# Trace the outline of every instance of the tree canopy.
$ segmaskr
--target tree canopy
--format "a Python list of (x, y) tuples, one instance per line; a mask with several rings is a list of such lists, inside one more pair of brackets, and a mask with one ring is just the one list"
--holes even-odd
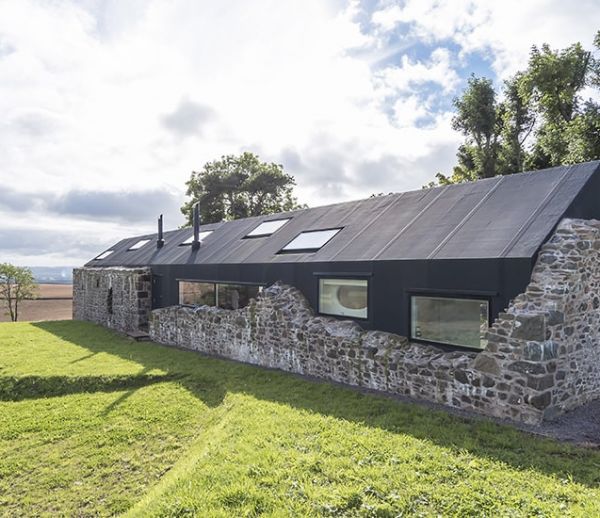
[[(527, 68), (505, 81), (500, 92), (496, 92), (490, 79), (471, 76), (461, 97), (454, 100), (456, 113), (453, 119), (453, 128), (463, 134), (466, 139), (457, 151), (457, 164), (449, 176), (439, 173), (435, 176), (440, 184), (455, 183), (530, 170), (600, 159), (600, 105), (591, 99), (583, 100), (584, 88), (600, 90), (600, 58), (577, 43), (562, 50), (553, 50), (547, 45), (532, 48)], [(596, 54), (600, 51), (600, 30), (593, 41)]]
[(0, 299), (5, 305), (7, 309), (7, 313), (13, 322), (18, 321), (19, 305), (22, 300), (35, 297), (37, 287), (32, 273), (30, 269), (23, 267), (18, 267), (5, 262), (0, 265)]
[(211, 223), (274, 213), (302, 208), (293, 195), (294, 177), (283, 172), (283, 166), (279, 164), (262, 162), (256, 154), (245, 152), (238, 156), (232, 155), (222, 156), (221, 159), (206, 163), (201, 171), (192, 173), (187, 185), (187, 194), (191, 198), (181, 208), (182, 213), (186, 216), (188, 224), (192, 223), (192, 210), (195, 203), (200, 202), (200, 215), (202, 223)]

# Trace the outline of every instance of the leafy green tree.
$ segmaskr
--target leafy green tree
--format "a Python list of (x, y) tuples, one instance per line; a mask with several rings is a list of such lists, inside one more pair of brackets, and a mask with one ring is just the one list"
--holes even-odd
[(465, 143), (460, 146), (457, 154), (458, 164), (454, 169), (451, 176), (447, 177), (440, 173), (436, 176), (440, 184), (457, 183), (482, 178), (487, 178), (497, 175), (497, 170), (499, 147), (499, 139), (502, 129), (502, 110), (496, 99), (496, 93), (490, 79), (471, 76), (468, 81), (468, 86), (461, 97), (454, 100), (456, 114), (452, 121), (453, 129), (462, 133), (465, 137)]
[[(457, 164), (449, 177), (439, 173), (435, 176), (439, 184), (455, 183), (517, 172), (527, 169), (539, 169), (562, 164), (568, 164), (600, 159), (600, 105), (590, 99), (586, 101), (582, 96), (585, 88), (600, 89), (600, 58), (577, 43), (562, 50), (553, 50), (547, 45), (532, 48), (527, 68), (504, 83), (500, 102), (490, 79), (471, 77), (463, 95), (454, 101), (456, 112), (452, 126), (466, 137), (457, 154)], [(593, 41), (596, 51), (600, 51), (600, 30)]]
[(512, 79), (505, 82), (504, 87), (504, 100), (500, 109), (502, 121), (501, 127), (499, 158), (498, 174), (508, 174), (523, 171), (525, 166), (525, 161), (527, 157), (525, 150), (525, 144), (535, 128), (536, 116), (531, 107), (530, 96), (523, 86), (523, 73), (517, 73)]
[(5, 262), (0, 265), (0, 298), (5, 304), (7, 308), (7, 313), (13, 322), (18, 321), (19, 307), (20, 302), (25, 299), (34, 298), (37, 290), (37, 284), (35, 283), (33, 275), (30, 269), (23, 267), (18, 267)]
[[(589, 136), (579, 133), (584, 127), (578, 119), (586, 117), (586, 111), (590, 109), (594, 113), (594, 103), (590, 102), (584, 104), (580, 95), (583, 88), (593, 83), (593, 75), (596, 62), (591, 52), (585, 51), (578, 42), (560, 51), (553, 50), (546, 44), (539, 49), (534, 46), (531, 52), (528, 69), (522, 77), (523, 90), (529, 97), (533, 110), (539, 114), (540, 122), (536, 132), (536, 137), (528, 162), (529, 167), (540, 168), (567, 163), (573, 163), (576, 159), (589, 160), (597, 157), (578, 154), (570, 156), (570, 139), (589, 141)], [(590, 142), (586, 142), (582, 148), (589, 149)]]
[(239, 156), (229, 155), (220, 157), (221, 159), (206, 163), (201, 172), (193, 172), (187, 184), (187, 195), (192, 198), (182, 206), (181, 211), (186, 216), (188, 224), (192, 223), (192, 209), (196, 202), (200, 202), (200, 214), (203, 224), (292, 210), (302, 207), (293, 195), (294, 177), (284, 173), (282, 166), (278, 164), (261, 162), (258, 156), (249, 152), (245, 152)]

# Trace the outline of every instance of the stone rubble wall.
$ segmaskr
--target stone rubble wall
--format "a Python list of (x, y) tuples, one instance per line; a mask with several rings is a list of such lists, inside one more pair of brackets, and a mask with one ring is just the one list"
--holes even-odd
[(129, 332), (147, 329), (152, 302), (152, 280), (150, 268), (95, 268), (86, 267), (73, 270), (73, 319), (90, 321), (124, 332)]
[(315, 315), (303, 295), (295, 288), (278, 283), (262, 291), (258, 299), (245, 308), (233, 311), (204, 306), (196, 308), (177, 306), (153, 310), (150, 323), (150, 336), (155, 341), (245, 362), (348, 384), (430, 401), (499, 417), (515, 419), (530, 423), (538, 423), (543, 413), (523, 397), (527, 376), (514, 359), (510, 361), (506, 371), (500, 371), (504, 355), (500, 353), (482, 355), (471, 351), (446, 351), (433, 346), (410, 343), (406, 338), (384, 332), (363, 330), (358, 324)]
[(503, 355), (505, 359), (501, 367), (514, 360), (513, 367), (527, 375), (525, 380), (519, 380), (525, 401), (541, 410), (543, 418), (549, 419), (600, 397), (600, 221), (590, 220), (564, 219), (551, 238), (541, 249), (527, 290), (515, 299), (506, 312), (501, 314), (488, 334), (489, 342), (485, 356)]

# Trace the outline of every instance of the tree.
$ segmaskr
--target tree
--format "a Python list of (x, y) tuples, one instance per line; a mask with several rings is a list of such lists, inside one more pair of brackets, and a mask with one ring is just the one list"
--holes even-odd
[[(590, 99), (586, 101), (581, 96), (585, 87), (600, 89), (600, 59), (577, 43), (562, 50), (553, 50), (547, 45), (532, 48), (527, 68), (504, 83), (499, 101), (491, 80), (472, 76), (462, 96), (454, 101), (456, 112), (452, 127), (465, 136), (465, 142), (459, 146), (456, 165), (450, 177), (439, 173), (435, 176), (439, 184), (456, 183), (531, 169), (540, 169), (552, 166), (600, 159), (600, 105)], [(593, 41), (595, 49), (600, 51), (600, 30)]]
[(283, 165), (261, 162), (258, 156), (249, 152), (245, 152), (239, 156), (229, 155), (220, 157), (221, 159), (206, 163), (201, 172), (192, 172), (190, 179), (187, 183), (187, 195), (192, 198), (182, 206), (181, 211), (186, 216), (188, 225), (192, 223), (192, 210), (195, 203), (200, 202), (200, 214), (202, 223), (211, 223), (292, 210), (302, 207), (293, 195), (294, 177), (283, 172)]
[(579, 43), (560, 51), (553, 50), (547, 45), (543, 45), (540, 50), (534, 46), (531, 52), (528, 68), (522, 78), (523, 90), (529, 97), (533, 109), (539, 114), (540, 122), (536, 132), (536, 138), (528, 160), (528, 166), (537, 169), (567, 163), (573, 163), (575, 159), (590, 160), (597, 157), (578, 154), (570, 156), (570, 143), (572, 139), (586, 140), (590, 137), (579, 132), (583, 129), (580, 118), (586, 118), (588, 109), (593, 115), (595, 103), (590, 102), (583, 104), (580, 94), (584, 87), (593, 83), (593, 75), (596, 62), (591, 52), (585, 51)]
[(0, 300), (4, 301), (8, 309), (6, 314), (10, 315), (11, 321), (16, 322), (18, 319), (19, 305), (22, 300), (30, 298), (34, 298), (37, 288), (33, 275), (30, 269), (23, 267), (18, 267), (5, 262), (0, 265)]
[(502, 104), (502, 126), (500, 138), (499, 165), (498, 170), (499, 174), (509, 174), (524, 171), (526, 155), (524, 145), (535, 127), (536, 115), (531, 108), (530, 95), (524, 88), (523, 73), (518, 73), (512, 78), (504, 83), (504, 94), (505, 98)]
[(453, 128), (467, 137), (466, 142), (458, 151), (459, 165), (463, 166), (470, 173), (482, 178), (495, 177), (498, 151), (498, 142), (501, 126), (500, 108), (496, 100), (496, 95), (491, 80), (472, 76), (468, 82), (468, 86), (462, 98), (457, 99), (453, 102), (458, 112), (453, 120)]
[(460, 146), (457, 154), (458, 164), (454, 169), (452, 176), (447, 177), (438, 172), (437, 178), (440, 184), (457, 183), (482, 178), (488, 178), (496, 175), (498, 167), (499, 141), (502, 129), (503, 113), (503, 107), (498, 104), (492, 82), (488, 79), (471, 76), (468, 81), (468, 85), (462, 97), (455, 99), (453, 103), (457, 111), (452, 121), (453, 130), (459, 131), (466, 137), (465, 143)]

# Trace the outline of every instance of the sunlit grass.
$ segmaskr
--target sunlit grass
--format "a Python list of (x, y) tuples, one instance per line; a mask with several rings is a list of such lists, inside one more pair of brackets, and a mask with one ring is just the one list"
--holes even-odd
[(364, 394), (325, 383), (310, 382), (291, 375), (211, 358), (150, 343), (135, 343), (91, 324), (78, 322), (57, 322), (38, 324), (0, 324), (0, 512), (6, 515), (110, 515), (128, 511), (135, 516), (313, 516), (318, 515), (347, 516), (448, 515), (465, 516), (540, 515), (600, 515), (600, 453), (533, 437), (486, 421), (463, 420), (445, 413)]

